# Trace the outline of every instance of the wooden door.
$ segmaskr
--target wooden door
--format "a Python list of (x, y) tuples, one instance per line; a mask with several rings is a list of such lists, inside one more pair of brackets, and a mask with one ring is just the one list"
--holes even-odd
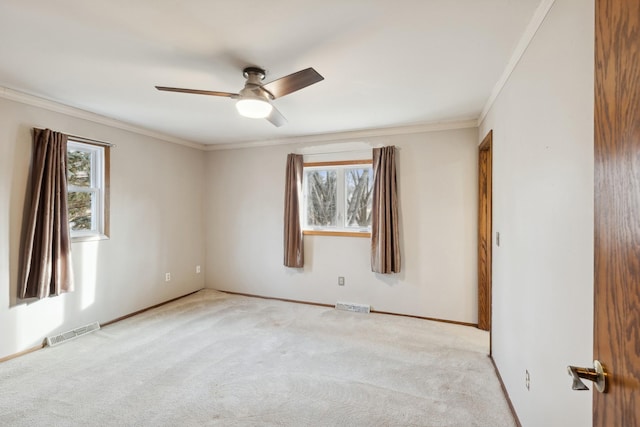
[(607, 394), (594, 392), (593, 425), (597, 427), (608, 426), (640, 426), (640, 0), (596, 0), (595, 57), (595, 259), (594, 358), (602, 362), (608, 374)]
[(478, 223), (478, 329), (491, 330), (491, 284), (492, 272), (491, 268), (492, 262), (492, 132), (490, 130), (479, 147), (479, 174), (478, 178), (479, 188)]

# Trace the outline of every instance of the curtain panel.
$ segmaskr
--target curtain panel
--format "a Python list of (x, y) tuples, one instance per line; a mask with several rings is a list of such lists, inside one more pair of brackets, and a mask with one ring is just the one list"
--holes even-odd
[(301, 223), (301, 208), (300, 203), (302, 195), (303, 161), (303, 155), (291, 154), (288, 155), (286, 169), (285, 197), (284, 208), (284, 263), (285, 267), (300, 268), (304, 267), (304, 254), (303, 233)]
[(399, 241), (399, 230), (398, 201), (396, 175), (395, 146), (373, 148), (373, 171), (374, 175), (372, 212), (371, 255), (371, 267), (373, 272), (384, 274), (399, 273), (401, 268), (401, 261)]
[(34, 129), (33, 159), (30, 179), (31, 191), (26, 195), (30, 202), (22, 249), (21, 278), (18, 295), (21, 299), (34, 297), (40, 299), (73, 290), (73, 274), (71, 262), (71, 247), (67, 208), (67, 135), (47, 129)]

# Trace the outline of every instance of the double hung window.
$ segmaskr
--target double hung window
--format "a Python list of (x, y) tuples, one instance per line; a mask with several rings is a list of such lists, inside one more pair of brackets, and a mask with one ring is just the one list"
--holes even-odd
[(108, 237), (108, 161), (109, 147), (75, 141), (70, 138), (67, 144), (67, 174), (68, 196), (68, 217), (72, 241), (83, 240), (102, 239)]

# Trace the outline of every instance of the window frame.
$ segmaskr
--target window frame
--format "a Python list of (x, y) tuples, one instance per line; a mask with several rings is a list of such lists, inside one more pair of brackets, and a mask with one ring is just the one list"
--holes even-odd
[(86, 152), (91, 153), (91, 166), (90, 187), (85, 187), (77, 186), (67, 183), (67, 190), (68, 194), (75, 192), (89, 193), (93, 195), (91, 199), (91, 213), (92, 225), (91, 230), (72, 230), (70, 226), (70, 237), (72, 242), (76, 242), (100, 240), (110, 239), (109, 195), (110, 183), (110, 145), (93, 143), (82, 140), (69, 137), (67, 143), (67, 157), (70, 150)]
[[(307, 162), (303, 163), (302, 213), (301, 220), (303, 235), (329, 236), (350, 237), (358, 237), (371, 238), (371, 225), (364, 231), (359, 231), (352, 227), (345, 227), (344, 225), (333, 227), (326, 227), (310, 228), (307, 224), (307, 190), (306, 171), (312, 169), (319, 169), (324, 170), (333, 169), (338, 171), (338, 175), (337, 179), (340, 184), (336, 186), (336, 207), (338, 218), (338, 223), (344, 224), (344, 216), (346, 212), (346, 189), (345, 170), (363, 168), (363, 164), (372, 167), (372, 159), (362, 159), (360, 160), (345, 160), (337, 161)], [(373, 172), (370, 178), (373, 179)]]

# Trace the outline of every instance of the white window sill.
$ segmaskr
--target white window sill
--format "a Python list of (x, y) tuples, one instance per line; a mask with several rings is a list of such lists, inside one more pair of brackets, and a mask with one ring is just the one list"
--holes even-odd
[(95, 241), (105, 240), (109, 240), (110, 238), (109, 236), (101, 234), (93, 234), (91, 235), (72, 236), (71, 239), (71, 243), (77, 243)]
[(370, 238), (372, 233), (368, 231), (364, 232), (357, 231), (339, 230), (303, 230), (303, 235), (331, 236), (344, 237), (357, 237)]

